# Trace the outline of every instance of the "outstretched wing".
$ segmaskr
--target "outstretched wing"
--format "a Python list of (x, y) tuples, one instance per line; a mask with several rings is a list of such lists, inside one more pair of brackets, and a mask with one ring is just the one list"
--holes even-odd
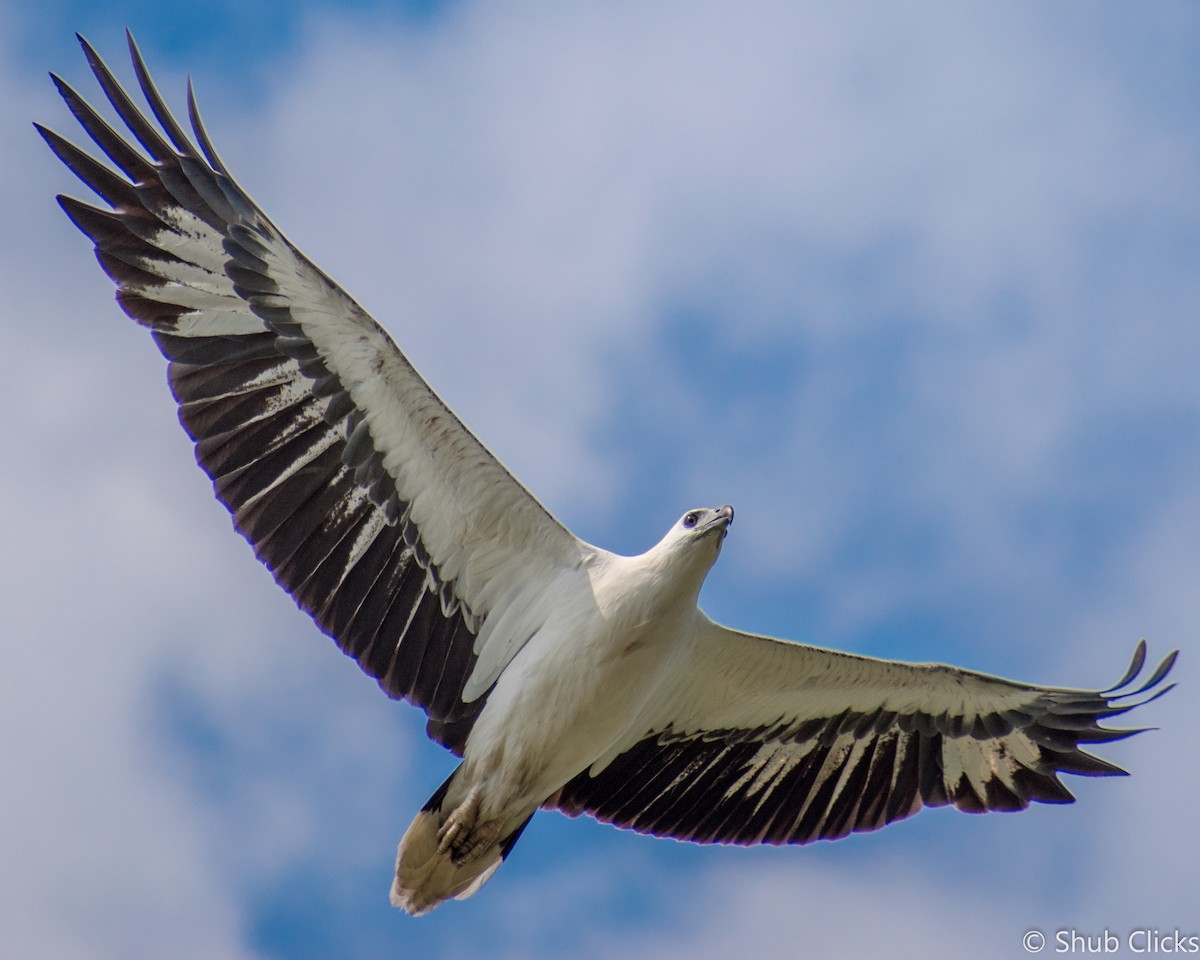
[(885, 661), (734, 632), (707, 620), (642, 735), (579, 774), (546, 803), (569, 814), (590, 813), (599, 820), (644, 833), (700, 842), (752, 843), (806, 843), (875, 829), (913, 814), (923, 806), (953, 805), (968, 812), (1024, 809), (1031, 801), (1061, 803), (1074, 799), (1057, 774), (1112, 775), (1126, 772), (1080, 749), (1081, 745), (1119, 739), (1139, 731), (1104, 728), (1098, 723), (1167, 692), (1168, 686), (1153, 692), (1171, 669), (1177, 653), (1168, 655), (1144, 684), (1123, 694), (1144, 666), (1145, 643), (1139, 643), (1127, 674), (1109, 690), (1095, 692), (1033, 686), (942, 665)]
[[(549, 515), (441, 402), (377, 322), (291, 244), (229, 175), (204, 132), (189, 84), (189, 114), (202, 154), (167, 110), (130, 36), (129, 44), (138, 80), (158, 126), (137, 108), (90, 46), (80, 38), (87, 59), (111, 105), (145, 152), (137, 150), (58, 77), (53, 78), (70, 111), (120, 174), (41, 125), (37, 126), (55, 154), (109, 205), (107, 210), (60, 195), (59, 202), (72, 221), (95, 242), (99, 263), (118, 286), (117, 300), (131, 317), (149, 329), (169, 364), (169, 382), (198, 458), (238, 529), (296, 602), (392, 696), (407, 699), (428, 711), (431, 737), (459, 751), (493, 681), (537, 623), (517, 622), (537, 617), (536, 590), (557, 571), (575, 567), (585, 546)], [(487, 629), (506, 610), (506, 630)]]

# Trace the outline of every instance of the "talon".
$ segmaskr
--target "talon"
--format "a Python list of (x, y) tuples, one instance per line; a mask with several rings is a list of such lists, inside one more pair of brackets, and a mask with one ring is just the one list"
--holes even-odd
[(477, 825), (455, 850), (452, 856), (454, 863), (460, 867), (477, 859), (488, 851), (496, 841), (500, 831), (501, 823), (500, 819), (494, 819)]
[(460, 805), (452, 811), (439, 831), (438, 853), (443, 853), (453, 850), (457, 853), (457, 848), (468, 839), (477, 819), (479, 808), (479, 799), (476, 791), (472, 790)]
[(452, 848), (462, 832), (462, 824), (458, 822), (451, 822), (449, 820), (439, 833), (438, 853), (443, 853)]

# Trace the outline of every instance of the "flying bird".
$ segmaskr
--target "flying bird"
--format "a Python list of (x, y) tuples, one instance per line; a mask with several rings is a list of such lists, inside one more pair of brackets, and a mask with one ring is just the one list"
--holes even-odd
[(704, 843), (801, 844), (879, 828), (930, 805), (978, 812), (1073, 801), (1059, 774), (1110, 775), (1126, 771), (1081, 749), (1139, 732), (1100, 724), (1165, 693), (1176, 650), (1135, 687), (1146, 657), (1143, 640), (1118, 684), (1099, 691), (1030, 685), (945, 665), (887, 661), (744, 633), (713, 622), (696, 604), (735, 515), (731, 506), (692, 508), (641, 556), (623, 557), (579, 540), (526, 490), (443, 403), (379, 324), (288, 240), (231, 176), (209, 140), (188, 83), (189, 135), (167, 109), (130, 35), (129, 54), (150, 115), (136, 105), (88, 43), (80, 38), (90, 69), (136, 146), (57, 76), (51, 76), (71, 113), (112, 166), (37, 124), (52, 151), (105, 202), (99, 206), (59, 195), (62, 210), (91, 240), (124, 312), (147, 329), (168, 361), (169, 384), (200, 463), (240, 532), (291, 598), (389, 695), (425, 710), (428, 736), (462, 760), (414, 818), (399, 844), (391, 901), (413, 915), (476, 892), (500, 866), (537, 810), (555, 809), (648, 834)]

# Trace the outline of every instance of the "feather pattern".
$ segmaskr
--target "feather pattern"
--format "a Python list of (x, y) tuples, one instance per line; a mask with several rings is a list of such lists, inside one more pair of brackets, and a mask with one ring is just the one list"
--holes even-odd
[(376, 321), (290, 243), (231, 177), (203, 125), (188, 82), (189, 134), (167, 108), (130, 36), (134, 72), (149, 113), (139, 108), (88, 44), (80, 39), (93, 74), (127, 133), (120, 133), (62, 80), (53, 79), (68, 108), (107, 163), (39, 125), (52, 152), (104, 201), (99, 206), (64, 196), (58, 202), (90, 240), (125, 312), (148, 330), (165, 358), (181, 422), (232, 521), (285, 590), (388, 694), (424, 708), (430, 736), (464, 760), (414, 819), (399, 848), (391, 901), (415, 915), (476, 891), (499, 868), (540, 804), (644, 832), (702, 842), (802, 843), (876, 828), (932, 805), (977, 812), (1072, 800), (1059, 774), (1107, 775), (1124, 772), (1083, 748), (1139, 732), (1102, 726), (1102, 722), (1166, 693), (1172, 653), (1135, 689), (1146, 658), (1142, 642), (1122, 680), (1104, 692), (1032, 686), (946, 666), (882, 661), (732, 631), (709, 620), (695, 604), (734, 516), (732, 506), (689, 511), (646, 554), (623, 558), (583, 543), (552, 518), (445, 406)]
[(1030, 802), (1065, 803), (1074, 799), (1057, 774), (1116, 775), (1126, 771), (1081, 749), (1080, 745), (1118, 740), (1141, 730), (1106, 728), (1099, 723), (1163, 695), (1171, 686), (1159, 686), (1175, 662), (1170, 653), (1143, 684), (1125, 692), (1144, 666), (1145, 642), (1138, 644), (1127, 674), (1113, 687), (1099, 692), (1032, 686), (942, 665), (885, 661), (735, 632), (705, 619), (678, 677), (643, 734), (621, 744), (565, 785), (549, 804), (569, 814), (589, 813), (603, 821), (645, 833), (694, 841), (732, 843), (802, 843), (873, 830), (930, 806), (952, 805), (967, 812), (1023, 810)]
[[(409, 700), (428, 711), (431, 736), (459, 753), (492, 684), (517, 647), (505, 636), (463, 697), (482, 653), (476, 639), (493, 612), (521, 602), (529, 576), (579, 564), (584, 547), (525, 490), (441, 402), (377, 323), (289, 242), (227, 173), (202, 126), (190, 83), (188, 107), (199, 150), (166, 106), (130, 36), (134, 70), (154, 120), (145, 117), (88, 43), (79, 38), (99, 86), (141, 150), (127, 141), (64, 81), (53, 79), (72, 114), (119, 174), (44, 126), (37, 127), (57, 156), (112, 209), (60, 196), (63, 211), (94, 243), (100, 264), (117, 285), (117, 300), (131, 317), (149, 329), (165, 358), (182, 425), (195, 442), (197, 458), (242, 534), (285, 589), (392, 696)], [(520, 621), (516, 631), (526, 638), (539, 624)]]

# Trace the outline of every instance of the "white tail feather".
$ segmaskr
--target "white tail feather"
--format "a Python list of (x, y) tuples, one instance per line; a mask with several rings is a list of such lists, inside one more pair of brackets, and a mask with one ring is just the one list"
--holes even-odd
[(436, 811), (421, 811), (414, 819), (400, 842), (396, 864), (396, 873), (390, 895), (391, 903), (414, 916), (423, 915), (449, 898), (465, 899), (475, 893), (501, 865), (502, 857), (499, 845), (494, 846), (480, 857), (460, 866), (453, 862), (449, 851), (439, 852), (439, 817)]

